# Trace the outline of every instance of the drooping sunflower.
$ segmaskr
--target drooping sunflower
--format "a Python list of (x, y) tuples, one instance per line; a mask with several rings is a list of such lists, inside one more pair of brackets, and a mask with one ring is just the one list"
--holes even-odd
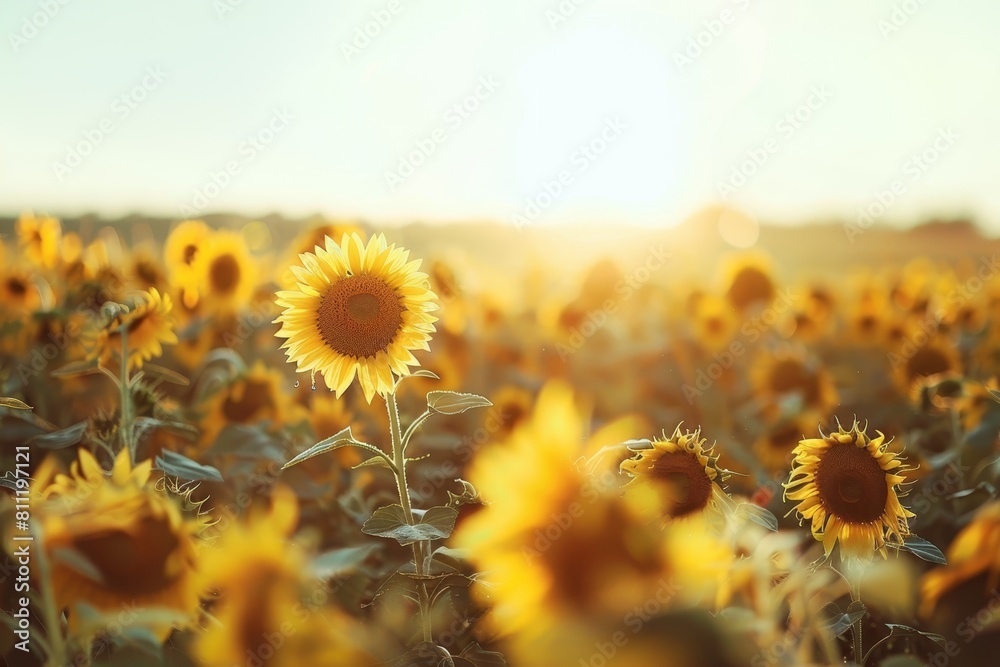
[(164, 258), (172, 283), (181, 290), (183, 302), (189, 307), (194, 307), (198, 299), (198, 291), (193, 267), (200, 248), (211, 234), (210, 228), (203, 222), (199, 220), (188, 220), (180, 223), (171, 231), (166, 240), (164, 247)]
[(255, 291), (258, 272), (243, 236), (238, 232), (230, 230), (220, 230), (211, 233), (202, 243), (196, 252), (191, 267), (193, 280), (198, 289), (199, 297), (205, 300), (206, 308), (213, 313), (230, 313), (238, 311), (248, 304)]
[[(114, 612), (129, 604), (144, 608), (162, 608), (178, 612), (190, 622), (198, 609), (202, 583), (197, 564), (197, 550), (208, 520), (192, 503), (193, 517), (187, 515), (183, 506), (186, 499), (163, 490), (149, 482), (151, 465), (149, 461), (133, 467), (126, 449), (116, 457), (112, 470), (106, 473), (89, 451), (81, 450), (68, 475), (58, 473), (53, 465), (42, 464), (37, 481), (43, 499), (38, 506), (45, 537), (44, 546), (50, 557), (52, 587), (58, 606), (70, 610), (71, 625), (77, 622), (76, 603), (83, 603), (100, 611)], [(163, 639), (169, 634), (174, 622), (153, 621), (153, 630)]]
[(870, 439), (856, 421), (848, 431), (838, 424), (838, 431), (819, 438), (803, 439), (796, 449), (789, 481), (784, 484), (786, 499), (799, 501), (793, 510), (803, 520), (810, 520), (813, 537), (822, 542), (826, 556), (831, 554), (836, 543), (840, 544), (842, 557), (869, 562), (876, 552), (886, 557), (886, 542), (898, 544), (910, 533), (907, 518), (916, 516), (901, 505), (899, 489), (908, 469), (890, 448), (882, 432)]
[(58, 219), (46, 216), (37, 217), (29, 212), (20, 216), (16, 225), (20, 245), (28, 260), (40, 268), (51, 268), (55, 266), (59, 258), (61, 231), (61, 225)]
[(655, 507), (665, 520), (681, 519), (702, 514), (717, 508), (720, 497), (725, 493), (720, 485), (728, 476), (728, 472), (718, 467), (718, 457), (714, 455), (712, 447), (705, 447), (707, 440), (701, 437), (701, 430), (681, 432), (679, 424), (671, 436), (653, 440), (650, 447), (641, 449), (634, 456), (621, 462), (620, 470), (632, 478), (625, 487), (626, 493), (644, 487), (655, 491)]
[(287, 339), (282, 345), (290, 362), (296, 363), (298, 372), (321, 373), (326, 383), (339, 397), (357, 376), (369, 404), (376, 393), (384, 394), (393, 389), (393, 373), (402, 376), (409, 375), (409, 366), (418, 364), (411, 351), (419, 349), (427, 350), (436, 319), (431, 313), (437, 309), (436, 296), (430, 289), (427, 275), (418, 271), (420, 260), (408, 261), (410, 252), (387, 243), (381, 234), (373, 237), (366, 246), (357, 234), (344, 237), (339, 246), (328, 237), (324, 247), (300, 255), (301, 266), (292, 267), (298, 281), (296, 289), (277, 293), (277, 304), (285, 309), (275, 322), (282, 325), (276, 336)]
[(134, 307), (113, 317), (109, 323), (99, 329), (91, 346), (90, 358), (98, 358), (106, 365), (115, 359), (120, 360), (122, 352), (122, 327), (127, 332), (128, 364), (129, 370), (141, 368), (144, 363), (163, 354), (163, 344), (174, 344), (178, 341), (174, 329), (174, 320), (171, 314), (172, 304), (169, 295), (159, 293), (157, 289), (153, 288), (141, 295)]

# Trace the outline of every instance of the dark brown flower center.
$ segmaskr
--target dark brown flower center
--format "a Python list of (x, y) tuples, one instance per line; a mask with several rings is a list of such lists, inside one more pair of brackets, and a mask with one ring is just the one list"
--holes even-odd
[(76, 539), (72, 546), (91, 563), (101, 576), (104, 586), (121, 595), (144, 595), (161, 591), (175, 581), (176, 575), (166, 573), (167, 561), (179, 545), (179, 541), (168, 522), (164, 519), (145, 516), (128, 530), (113, 530), (82, 536)]
[(757, 302), (767, 302), (773, 297), (774, 289), (772, 281), (767, 274), (755, 267), (744, 267), (738, 271), (731, 284), (728, 293), (728, 299), (739, 309), (743, 309)]
[(190, 245), (185, 246), (183, 252), (183, 261), (186, 265), (190, 265), (193, 261), (196, 255), (198, 250), (197, 246), (193, 244), (188, 244)]
[(795, 392), (801, 394), (804, 401), (807, 405), (813, 405), (818, 401), (820, 394), (820, 387), (818, 375), (811, 372), (800, 361), (793, 359), (780, 360), (773, 368), (770, 377), (770, 387), (775, 393), (780, 394)]
[(933, 347), (922, 347), (907, 361), (906, 368), (908, 380), (912, 381), (918, 378), (945, 372), (951, 369), (951, 365), (947, 356), (939, 350)]
[(652, 467), (649, 475), (662, 487), (667, 504), (667, 513), (672, 517), (680, 517), (703, 510), (708, 504), (711, 497), (711, 481), (702, 465), (693, 454), (682, 452), (666, 452), (659, 455)]
[(326, 344), (342, 355), (358, 358), (372, 357), (388, 348), (402, 325), (402, 314), (404, 309), (395, 290), (380, 279), (369, 275), (357, 275), (342, 279), (329, 288), (321, 300), (317, 315), (317, 326), (320, 334)]
[(885, 511), (888, 494), (886, 475), (877, 461), (866, 448), (861, 448), (852, 443), (834, 445), (820, 456), (816, 477), (820, 501), (827, 510), (841, 519), (854, 524), (870, 523), (879, 519)]
[(232, 390), (222, 405), (222, 414), (229, 422), (240, 423), (246, 423), (259, 416), (262, 411), (275, 409), (275, 401), (270, 386), (267, 382), (258, 380), (245, 380), (242, 395), (239, 400), (234, 400)]
[(210, 281), (214, 292), (225, 295), (233, 292), (239, 284), (241, 275), (240, 267), (238, 262), (231, 254), (226, 254), (218, 257), (212, 261), (209, 272)]
[(22, 297), (26, 295), (28, 290), (27, 285), (24, 281), (16, 277), (10, 277), (7, 282), (7, 288), (10, 293), (18, 297)]

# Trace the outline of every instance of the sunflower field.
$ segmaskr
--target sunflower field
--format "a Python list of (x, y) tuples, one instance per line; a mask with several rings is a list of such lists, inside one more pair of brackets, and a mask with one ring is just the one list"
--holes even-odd
[(1000, 644), (1000, 277), (991, 242), (963, 223), (935, 223), (907, 232), (870, 229), (866, 250), (844, 242), (844, 229), (763, 230), (752, 250), (725, 248), (696, 221), (670, 230), (500, 229), (485, 225), (375, 227), (363, 222), (211, 219), (108, 223), (25, 214), (0, 226), (0, 438), (4, 561), (0, 649), (8, 665), (151, 667), (367, 667), (706, 667), (852, 665), (895, 667), (995, 664)]

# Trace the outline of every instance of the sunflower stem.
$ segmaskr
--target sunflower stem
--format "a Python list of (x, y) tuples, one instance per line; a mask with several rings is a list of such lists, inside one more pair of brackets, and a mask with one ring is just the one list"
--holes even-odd
[[(395, 476), (401, 505), (405, 519), (408, 525), (414, 525), (413, 514), (409, 496), (406, 475), (405, 442), (401, 428), (395, 392), (391, 391), (385, 397), (389, 421)], [(425, 581), (421, 580), (418, 584), (420, 619), (423, 641), (432, 642), (432, 630), (430, 620), (430, 603)], [(423, 552), (424, 541), (419, 541), (412, 544), (414, 564), (417, 575), (422, 577), (425, 573), (425, 566)]]
[(119, 430), (122, 447), (128, 448), (130, 456), (130, 462), (135, 465), (135, 453), (133, 447), (131, 434), (132, 406), (128, 367), (128, 332), (125, 324), (119, 328), (121, 337), (120, 384), (121, 403), (120, 410), (121, 418)]
[[(854, 622), (852, 631), (853, 639), (854, 661), (861, 667), (864, 665), (864, 658), (862, 636), (862, 627), (864, 614), (863, 614)], [(852, 602), (861, 602), (860, 591), (861, 584), (859, 576), (854, 585), (850, 587)]]
[(63, 667), (67, 662), (67, 652), (60, 621), (60, 612), (57, 606), (51, 584), (51, 573), (46, 553), (42, 534), (32, 526), (32, 535), (35, 540), (35, 544), (42, 546), (35, 555), (39, 571), (39, 579), (42, 583), (42, 612), (45, 624), (45, 635), (49, 646), (46, 667)]

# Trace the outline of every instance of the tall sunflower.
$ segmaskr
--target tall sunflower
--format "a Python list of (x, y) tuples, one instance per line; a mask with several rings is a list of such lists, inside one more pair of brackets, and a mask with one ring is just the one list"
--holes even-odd
[(620, 466), (621, 471), (632, 478), (625, 487), (626, 492), (644, 487), (655, 491), (654, 501), (657, 508), (666, 520), (679, 519), (701, 514), (716, 507), (720, 496), (725, 493), (719, 483), (728, 477), (728, 472), (718, 467), (718, 457), (713, 455), (712, 447), (706, 447), (706, 439), (701, 437), (701, 430), (681, 432), (679, 424), (671, 436), (653, 441), (651, 447), (639, 450), (634, 457), (624, 460)]
[(276, 336), (287, 339), (282, 345), (290, 362), (296, 363), (298, 372), (321, 372), (327, 385), (340, 396), (357, 376), (369, 404), (376, 393), (385, 394), (393, 388), (393, 372), (402, 377), (409, 374), (409, 366), (418, 364), (411, 351), (418, 349), (427, 350), (436, 319), (431, 313), (438, 308), (426, 274), (418, 271), (420, 260), (408, 261), (410, 252), (387, 243), (381, 233), (365, 244), (357, 234), (344, 237), (339, 246), (328, 237), (324, 247), (300, 255), (301, 266), (291, 267), (299, 282), (294, 290), (278, 291), (276, 303), (285, 309), (275, 322), (282, 325)]
[(114, 359), (120, 360), (122, 351), (121, 330), (123, 326), (127, 333), (128, 365), (129, 370), (139, 368), (147, 361), (163, 354), (163, 344), (176, 344), (178, 339), (174, 331), (174, 320), (171, 314), (172, 304), (169, 295), (160, 293), (153, 287), (141, 297), (137, 304), (129, 311), (123, 311), (96, 332), (95, 341), (92, 345), (91, 358), (99, 358), (106, 366)]
[(877, 431), (878, 437), (870, 439), (856, 421), (847, 432), (838, 423), (838, 431), (827, 436), (802, 440), (794, 452), (795, 457), (789, 479), (784, 485), (786, 499), (799, 501), (793, 510), (803, 520), (811, 520), (812, 535), (823, 544), (826, 556), (830, 555), (836, 543), (840, 544), (842, 556), (869, 562), (877, 551), (885, 558), (887, 540), (898, 545), (909, 533), (907, 518), (916, 516), (901, 505), (898, 488), (905, 480), (903, 473), (909, 470), (890, 448), (882, 433)]

